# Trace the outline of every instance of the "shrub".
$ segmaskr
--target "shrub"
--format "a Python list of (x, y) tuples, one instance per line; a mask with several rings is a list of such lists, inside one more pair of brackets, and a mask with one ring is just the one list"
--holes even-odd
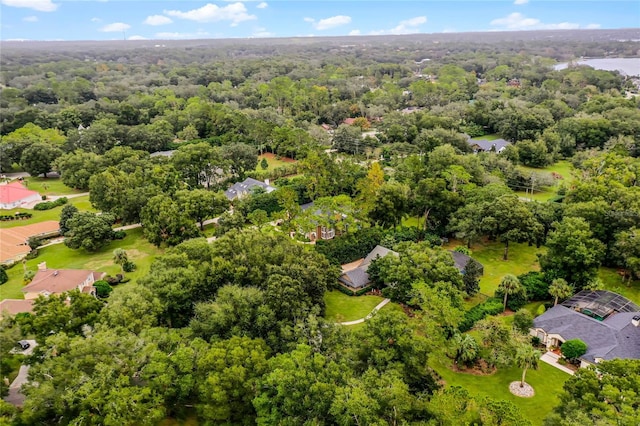
[(123, 264), (123, 268), (124, 272), (132, 272), (136, 270), (136, 266), (134, 262), (130, 261), (128, 261)]
[(125, 238), (126, 236), (126, 232), (122, 230), (117, 230), (119, 231), (114, 231), (113, 235), (113, 239), (120, 240)]
[(536, 312), (536, 315), (539, 316), (543, 314), (546, 310), (546, 309), (544, 304), (541, 304), (538, 308)]
[(454, 248), (454, 251), (462, 253), (468, 256), (471, 256), (472, 252), (471, 251), (468, 247), (464, 246), (458, 246)]
[(541, 340), (540, 338), (536, 336), (532, 336), (531, 339), (531, 344), (536, 347), (540, 346), (541, 344)]
[(562, 345), (560, 349), (564, 357), (570, 360), (574, 360), (585, 354), (587, 350), (587, 345), (582, 340), (578, 339), (566, 340)]
[(465, 332), (469, 330), (479, 321), (490, 315), (495, 315), (501, 313), (503, 310), (503, 305), (502, 300), (495, 298), (490, 298), (485, 301), (473, 307), (465, 313), (463, 318), (458, 328), (461, 332)]
[(36, 272), (31, 270), (28, 270), (24, 273), (23, 278), (23, 282), (25, 285), (31, 282), (36, 274)]
[(38, 257), (39, 253), (38, 249), (33, 249), (26, 255), (26, 259), (29, 260), (34, 259)]
[(109, 296), (109, 294), (114, 290), (111, 286), (107, 281), (103, 280), (99, 280), (95, 282), (94, 283), (93, 285), (96, 289), (96, 295), (101, 298), (105, 298)]
[(33, 209), (38, 211), (49, 210), (62, 205), (66, 204), (69, 200), (65, 197), (61, 197), (54, 201), (48, 201), (39, 203), (34, 206)]
[(0, 215), (0, 221), (9, 221), (26, 219), (30, 219), (32, 216), (32, 214), (27, 212), (18, 212), (13, 215)]
[(0, 285), (6, 283), (8, 280), (8, 276), (4, 267), (2, 266), (0, 266)]
[(37, 237), (30, 237), (29, 239), (28, 237), (27, 243), (32, 250), (36, 250), (42, 243), (42, 239), (41, 239)]
[[(524, 306), (528, 302), (526, 290), (523, 286), (523, 291), (513, 294), (509, 295), (507, 301), (507, 308), (515, 312)], [(504, 297), (504, 293), (499, 290), (495, 290), (495, 297), (502, 300)]]
[(108, 275), (104, 279), (109, 285), (113, 286), (119, 284), (121, 281), (121, 279), (117, 277), (113, 277)]

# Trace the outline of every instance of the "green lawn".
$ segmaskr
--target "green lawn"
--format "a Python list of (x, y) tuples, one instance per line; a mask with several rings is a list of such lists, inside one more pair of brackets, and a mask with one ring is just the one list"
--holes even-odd
[(554, 172), (560, 175), (563, 179), (556, 180), (554, 185), (548, 187), (544, 187), (539, 190), (534, 192), (533, 196), (523, 191), (515, 191), (521, 197), (533, 199), (537, 201), (547, 201), (556, 196), (558, 190), (562, 184), (568, 185), (572, 180), (572, 174), (571, 174), (573, 167), (568, 161), (563, 160), (544, 168), (535, 168), (523, 166), (519, 166), (520, 169), (527, 171), (551, 176), (550, 175)]
[[(473, 245), (471, 249), (473, 258), (483, 264), (484, 268), (484, 274), (480, 281), (480, 292), (489, 296), (493, 295), (503, 277), (507, 274), (519, 275), (534, 270), (540, 270), (536, 253), (544, 253), (545, 247), (538, 248), (534, 246), (528, 246), (528, 244), (510, 243), (509, 248), (508, 261), (503, 261), (504, 243), (483, 241)], [(459, 240), (452, 240), (444, 247), (451, 250), (462, 243)]]
[(24, 179), (25, 185), (30, 189), (38, 192), (42, 195), (68, 195), (82, 193), (82, 191), (71, 188), (65, 185), (60, 178), (47, 178), (29, 177)]
[(272, 154), (266, 153), (258, 156), (258, 161), (255, 171), (264, 171), (260, 165), (263, 158), (267, 160), (268, 166), (267, 170), (272, 170), (275, 168), (293, 164), (295, 164), (291, 162), (287, 162), (283, 161)]
[(383, 298), (378, 296), (367, 295), (359, 296), (349, 296), (337, 290), (333, 290), (325, 293), (326, 312), (325, 319), (336, 322), (343, 322), (355, 320), (362, 318), (369, 314), (378, 303), (382, 302)]
[(559, 370), (540, 361), (539, 370), (528, 370), (525, 381), (532, 386), (537, 394), (531, 398), (522, 398), (512, 395), (508, 388), (510, 382), (519, 380), (521, 376), (521, 370), (517, 368), (502, 369), (491, 375), (483, 376), (455, 372), (450, 369), (451, 361), (444, 355), (434, 355), (430, 359), (430, 364), (442, 377), (445, 381), (447, 386), (457, 385), (467, 389), (471, 394), (483, 397), (487, 396), (495, 400), (507, 400), (518, 406), (524, 415), (535, 425), (541, 425), (545, 416), (551, 412), (553, 407), (559, 403), (558, 396), (564, 383), (570, 376)]
[[(125, 275), (133, 280), (148, 274), (153, 259), (162, 252), (142, 238), (142, 230), (139, 228), (127, 231), (127, 235), (124, 239), (111, 242), (108, 246), (95, 253), (90, 253), (83, 250), (74, 250), (67, 248), (63, 243), (41, 249), (38, 257), (27, 261), (27, 269), (36, 271), (38, 263), (46, 261), (48, 268), (73, 269), (88, 269), (101, 271), (113, 275), (120, 273), (120, 267), (112, 262), (112, 253), (115, 248), (122, 248), (126, 250), (130, 258), (137, 266), (136, 271)], [(18, 264), (7, 271), (10, 280), (0, 287), (0, 300), (10, 298), (23, 299), (22, 289), (23, 267)]]
[(487, 134), (487, 135), (471, 138), (471, 140), (494, 140), (502, 138), (497, 134)]
[[(49, 210), (39, 211), (31, 209), (24, 209), (20, 208), (8, 210), (2, 210), (2, 214), (8, 215), (12, 215), (18, 212), (27, 212), (33, 215), (31, 219), (12, 221), (4, 221), (0, 222), (0, 228), (11, 228), (13, 227), (27, 225), (40, 222), (52, 220), (59, 221), (61, 211), (64, 206), (60, 206)], [(69, 199), (68, 203), (76, 206), (81, 211), (95, 211), (91, 205), (88, 195)]]

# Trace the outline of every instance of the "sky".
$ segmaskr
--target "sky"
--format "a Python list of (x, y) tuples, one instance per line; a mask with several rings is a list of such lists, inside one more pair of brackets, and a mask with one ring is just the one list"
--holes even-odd
[(110, 40), (240, 38), (363, 35), (556, 29), (640, 28), (640, 1), (610, 0), (598, 1), (522, 0), (451, 0), (447, 1), (411, 0), (400, 1), (364, 0), (330, 1), (323, 0), (207, 1), (173, 0), (0, 0), (0, 40)]

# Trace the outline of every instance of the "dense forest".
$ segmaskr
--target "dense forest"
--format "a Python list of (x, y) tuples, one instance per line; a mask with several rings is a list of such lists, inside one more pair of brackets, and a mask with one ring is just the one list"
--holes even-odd
[[(541, 424), (512, 402), (478, 395), (443, 379), (434, 366), (443, 357), (457, 365), (534, 368), (538, 356), (528, 332), (534, 313), (520, 309), (531, 301), (556, 302), (580, 290), (606, 288), (597, 272), (604, 266), (619, 271), (624, 285), (636, 290), (640, 276), (640, 103), (637, 79), (581, 65), (555, 71), (554, 64), (586, 56), (634, 57), (639, 43), (625, 40), (625, 31), (525, 32), (476, 38), (460, 35), (328, 38), (319, 40), (146, 42), (2, 45), (0, 80), (0, 171), (59, 177), (67, 187), (88, 192), (95, 213), (64, 206), (60, 223), (68, 248), (89, 253), (103, 249), (114, 237), (110, 226), (141, 223), (144, 239), (162, 251), (143, 275), (98, 299), (82, 293), (37, 298), (33, 313), (4, 318), (0, 326), (0, 350), (5, 354), (21, 337), (36, 339), (23, 408), (0, 402), (0, 425), (150, 425), (189, 421), (206, 424), (313, 425), (459, 424), (504, 425)], [(636, 359), (603, 362), (598, 372), (581, 370), (567, 381), (544, 425), (633, 424), (640, 422), (640, 365)], [(378, 244), (392, 249), (398, 254), (375, 260), (369, 270), (375, 290), (402, 308), (382, 311), (354, 330), (326, 319), (326, 292), (339, 288), (340, 265), (365, 257)], [(461, 275), (444, 243), (458, 240), (457, 250), (471, 254), (479, 242), (499, 243), (505, 262), (519, 243), (540, 249), (537, 268), (504, 277), (494, 294), (484, 295), (477, 271)], [(248, 177), (269, 181), (277, 188), (230, 201), (222, 191)], [(509, 141), (504, 151), (475, 152), (471, 138)], [(318, 227), (337, 229), (337, 238), (310, 244), (309, 233)], [(560, 161), (570, 165), (573, 178), (543, 172)], [(291, 160), (282, 166), (268, 167), (264, 153)], [(512, 327), (495, 316), (507, 309), (516, 312)], [(215, 218), (214, 235), (204, 233), (205, 221)], [(532, 195), (549, 193), (543, 202)], [(313, 201), (313, 210), (300, 207)]]

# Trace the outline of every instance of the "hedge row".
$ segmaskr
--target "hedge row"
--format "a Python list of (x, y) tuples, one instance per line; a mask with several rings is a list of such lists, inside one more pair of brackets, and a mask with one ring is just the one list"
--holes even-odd
[(458, 327), (461, 332), (465, 332), (471, 329), (475, 324), (477, 322), (488, 316), (497, 314), (503, 312), (503, 302), (496, 298), (491, 298), (473, 307), (465, 313), (463, 319)]
[(19, 212), (13, 215), (0, 215), (0, 221), (9, 221), (18, 220), (29, 219), (33, 216), (32, 215), (31, 213), (23, 212)]
[(62, 205), (66, 204), (69, 200), (65, 197), (61, 197), (54, 201), (47, 201), (36, 204), (33, 208), (36, 210), (40, 211), (45, 210), (49, 210)]

